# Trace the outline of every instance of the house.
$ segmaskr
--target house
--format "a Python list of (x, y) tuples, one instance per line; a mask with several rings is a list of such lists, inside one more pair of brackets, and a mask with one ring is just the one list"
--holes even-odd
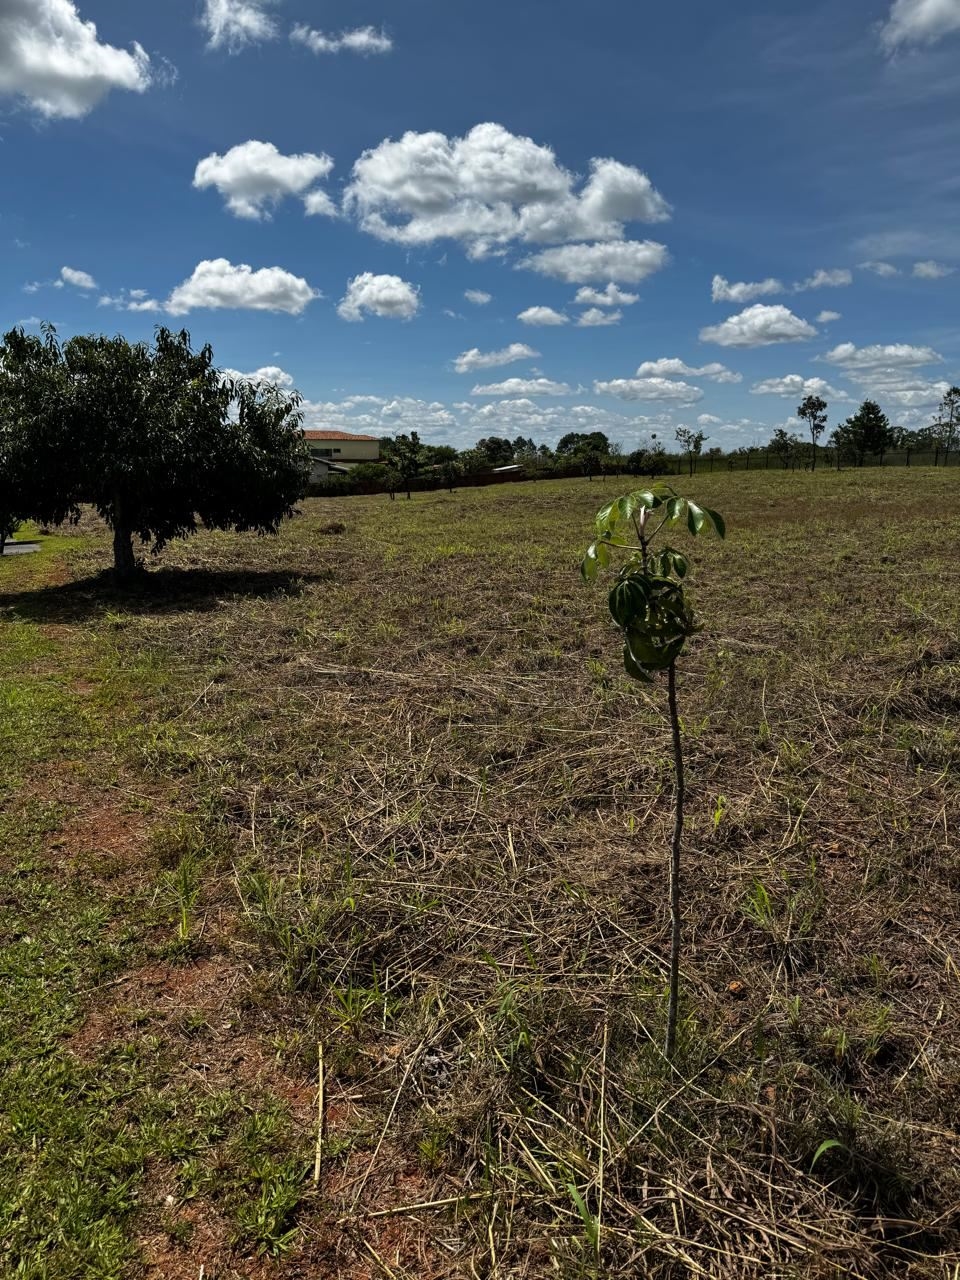
[(346, 474), (354, 466), (360, 463), (380, 462), (380, 439), (374, 436), (348, 433), (336, 430), (307, 430), (303, 432), (311, 457), (311, 483), (322, 483), (329, 474)]

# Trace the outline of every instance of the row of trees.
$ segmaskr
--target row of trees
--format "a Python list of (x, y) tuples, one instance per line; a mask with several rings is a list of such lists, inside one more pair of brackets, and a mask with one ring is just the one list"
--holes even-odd
[(948, 390), (933, 423), (913, 431), (891, 424), (877, 403), (868, 399), (823, 442), (828, 422), (828, 404), (821, 396), (807, 396), (797, 409), (797, 417), (808, 426), (809, 440), (777, 427), (768, 443), (725, 451), (717, 446), (703, 450), (708, 438), (704, 431), (681, 426), (674, 431), (677, 448), (670, 452), (655, 433), (646, 446), (628, 453), (601, 431), (568, 433), (552, 448), (526, 437), (484, 437), (468, 450), (424, 444), (416, 432), (382, 439), (383, 462), (355, 467), (348, 478), (333, 483), (349, 490), (407, 492), (416, 484), (454, 484), (515, 464), (534, 474), (628, 474), (656, 477), (684, 468), (693, 476), (706, 459), (712, 471), (718, 463), (749, 469), (752, 465), (782, 465), (785, 469), (816, 468), (819, 459), (833, 466), (864, 466), (869, 456), (880, 460), (891, 451), (905, 453), (908, 466), (914, 453), (932, 456), (934, 465), (947, 464), (960, 439), (960, 387)]
[(125, 580), (137, 571), (134, 535), (158, 551), (172, 539), (193, 534), (200, 526), (273, 534), (309, 486), (310, 458), (303, 437), (299, 399), (272, 386), (225, 379), (216, 367), (210, 346), (194, 351), (188, 333), (158, 328), (153, 344), (131, 344), (121, 337), (77, 336), (62, 344), (51, 326), (38, 338), (16, 328), (0, 339), (0, 538), (5, 540), (24, 519), (48, 525), (78, 519), (82, 503), (92, 505), (112, 530), (116, 573)]

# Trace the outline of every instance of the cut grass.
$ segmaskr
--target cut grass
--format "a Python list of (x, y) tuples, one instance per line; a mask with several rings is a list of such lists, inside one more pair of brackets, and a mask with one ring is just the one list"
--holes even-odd
[[(399, 500), (315, 501), (273, 541), (208, 534), (171, 551), (140, 591), (120, 597), (95, 576), (107, 565), (107, 539), (89, 530), (70, 548), (72, 584), (48, 586), (26, 558), (0, 563), (11, 637), (0, 672), (13, 701), (1, 751), (12, 772), (4, 801), (5, 973), (12, 974), (11, 1063), (0, 1146), (0, 1240), (21, 1275), (257, 1275), (269, 1253), (282, 1274), (946, 1277), (958, 1263), (955, 1115), (960, 1091), (960, 1039), (953, 1017), (960, 959), (956, 709), (960, 704), (957, 475), (922, 470), (814, 475), (743, 473), (699, 477), (690, 492), (729, 517), (728, 543), (700, 548), (692, 587), (711, 625), (685, 660), (680, 693), (690, 771), (689, 834), (685, 856), (685, 965), (680, 1054), (673, 1070), (661, 1060), (670, 761), (662, 695), (625, 679), (600, 593), (579, 587), (575, 568), (595, 512), (617, 483), (548, 482)], [(323, 1044), (327, 1106), (320, 1194), (312, 1191), (318, 1044)], [(77, 819), (87, 801), (65, 778), (99, 795), (104, 849), (87, 849)], [(29, 1212), (15, 1169), (31, 1167)]]

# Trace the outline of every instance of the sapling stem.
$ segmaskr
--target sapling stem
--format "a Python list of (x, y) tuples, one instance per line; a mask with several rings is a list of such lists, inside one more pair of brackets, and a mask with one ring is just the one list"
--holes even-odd
[(681, 854), (684, 814), (684, 767), (681, 734), (676, 692), (676, 665), (673, 661), (668, 668), (668, 703), (671, 726), (675, 776), (674, 817), (669, 876), (669, 889), (671, 932), (668, 1009), (664, 1051), (667, 1059), (672, 1061), (676, 1048), (679, 995), (679, 973), (681, 942)]

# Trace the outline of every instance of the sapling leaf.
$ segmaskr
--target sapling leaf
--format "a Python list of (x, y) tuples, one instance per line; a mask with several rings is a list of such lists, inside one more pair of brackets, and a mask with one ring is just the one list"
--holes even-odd
[(705, 509), (714, 527), (717, 534), (721, 539), (725, 539), (726, 528), (724, 519), (719, 513), (711, 509)]

